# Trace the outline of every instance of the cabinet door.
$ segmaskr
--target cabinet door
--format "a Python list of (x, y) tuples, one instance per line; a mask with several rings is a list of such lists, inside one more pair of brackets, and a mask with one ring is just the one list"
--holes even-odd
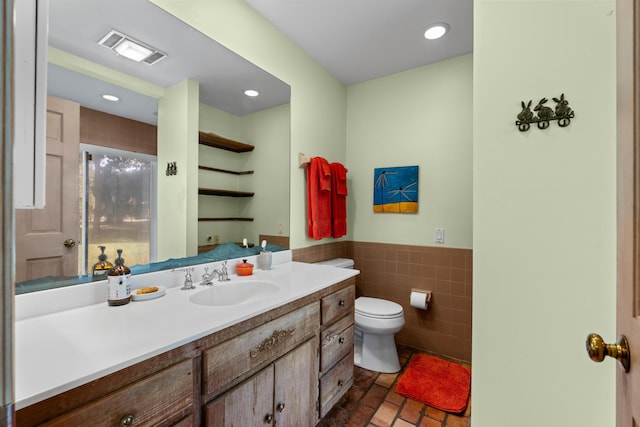
[(148, 426), (157, 427), (180, 425), (193, 425), (193, 415), (196, 404), (194, 380), (193, 374), (194, 370), (192, 359), (187, 359), (148, 377), (47, 422), (39, 425), (48, 426), (108, 426), (131, 425), (138, 427)]
[(257, 374), (212, 402), (206, 405), (205, 410), (206, 425), (213, 427), (263, 427), (271, 424), (273, 417), (273, 400), (274, 372), (273, 365), (269, 365)]
[(288, 354), (275, 362), (275, 392), (274, 397), (275, 425), (279, 427), (295, 427), (314, 426), (318, 420), (318, 372), (319, 366), (318, 353), (319, 342), (316, 336)]

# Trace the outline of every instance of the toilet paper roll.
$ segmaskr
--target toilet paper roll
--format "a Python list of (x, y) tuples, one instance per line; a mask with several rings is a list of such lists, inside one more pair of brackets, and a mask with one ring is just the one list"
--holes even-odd
[(423, 310), (427, 310), (428, 306), (429, 295), (426, 292), (412, 291), (410, 297), (410, 305), (415, 308)]

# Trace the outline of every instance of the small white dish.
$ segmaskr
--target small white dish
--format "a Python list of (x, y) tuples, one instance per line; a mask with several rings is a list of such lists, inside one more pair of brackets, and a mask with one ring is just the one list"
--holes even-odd
[(165, 287), (159, 286), (158, 285), (158, 290), (154, 292), (141, 294), (137, 294), (137, 289), (133, 290), (131, 294), (133, 302), (134, 301), (143, 301), (158, 298), (164, 295), (165, 295), (166, 289)]

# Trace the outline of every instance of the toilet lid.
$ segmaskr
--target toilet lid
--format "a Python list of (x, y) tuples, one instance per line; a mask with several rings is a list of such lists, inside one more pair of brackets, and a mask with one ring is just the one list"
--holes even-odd
[(382, 299), (369, 297), (360, 297), (355, 300), (355, 310), (358, 314), (370, 317), (379, 318), (392, 318), (401, 316), (403, 312), (403, 309), (401, 305), (394, 302)]

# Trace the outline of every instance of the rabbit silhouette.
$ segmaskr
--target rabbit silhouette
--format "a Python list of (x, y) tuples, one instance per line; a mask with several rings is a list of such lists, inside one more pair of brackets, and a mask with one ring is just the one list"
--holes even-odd
[(555, 115), (558, 117), (569, 117), (572, 111), (572, 110), (568, 105), (568, 101), (564, 99), (564, 94), (561, 94), (560, 98), (559, 99), (554, 97), (553, 99), (557, 104), (555, 108)]
[(544, 105), (548, 100), (546, 98), (542, 98), (535, 107), (533, 111), (538, 111), (538, 116), (540, 120), (548, 120), (554, 117), (554, 113), (553, 109), (549, 107)]
[(522, 110), (517, 116), (518, 120), (523, 123), (528, 123), (532, 121), (533, 117), (533, 112), (531, 112), (530, 108), (532, 103), (531, 99), (526, 106), (524, 102), (525, 101), (521, 101)]

